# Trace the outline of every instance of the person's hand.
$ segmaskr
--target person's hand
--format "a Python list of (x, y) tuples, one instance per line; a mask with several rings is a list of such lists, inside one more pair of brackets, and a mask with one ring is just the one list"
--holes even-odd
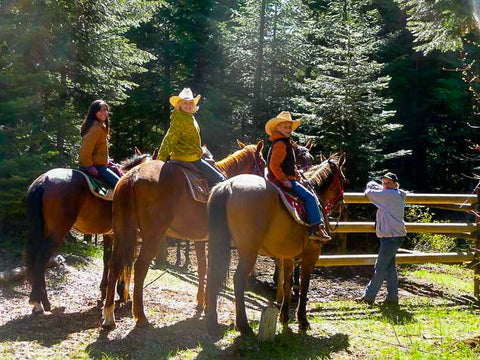
[(284, 182), (282, 183), (285, 188), (292, 188), (292, 185), (290, 181), (288, 180), (284, 180), (286, 181), (282, 181)]
[(95, 166), (90, 166), (92, 167), (88, 167), (87, 170), (88, 171), (90, 175), (94, 176), (98, 176), (98, 171)]

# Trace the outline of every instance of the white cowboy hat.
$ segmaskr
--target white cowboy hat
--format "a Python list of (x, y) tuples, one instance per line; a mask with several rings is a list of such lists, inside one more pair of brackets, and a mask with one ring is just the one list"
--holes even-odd
[(171, 105), (175, 108), (177, 106), (179, 101), (184, 100), (193, 100), (196, 107), (201, 97), (201, 95), (197, 95), (194, 99), (192, 90), (189, 88), (184, 88), (179, 94), (178, 96), (171, 96), (169, 100)]
[(300, 124), (300, 120), (292, 120), (291, 113), (287, 111), (282, 111), (284, 112), (279, 113), (276, 117), (269, 120), (265, 125), (265, 130), (267, 134), (271, 136), (275, 131), (276, 126), (281, 123), (286, 122), (291, 122), (292, 124), (292, 129), (295, 130)]

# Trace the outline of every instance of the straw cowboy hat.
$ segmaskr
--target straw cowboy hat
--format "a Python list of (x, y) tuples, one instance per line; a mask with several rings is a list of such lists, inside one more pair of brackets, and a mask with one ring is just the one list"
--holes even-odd
[(300, 124), (300, 120), (292, 120), (291, 114), (287, 111), (283, 111), (274, 118), (270, 119), (265, 125), (265, 130), (267, 134), (271, 136), (275, 131), (276, 126), (281, 123), (286, 122), (291, 122), (292, 124), (292, 129), (295, 130)]
[(184, 88), (179, 94), (178, 96), (171, 96), (169, 100), (171, 105), (175, 108), (181, 100), (193, 100), (196, 107), (201, 97), (201, 95), (197, 95), (194, 99), (192, 90), (189, 88)]

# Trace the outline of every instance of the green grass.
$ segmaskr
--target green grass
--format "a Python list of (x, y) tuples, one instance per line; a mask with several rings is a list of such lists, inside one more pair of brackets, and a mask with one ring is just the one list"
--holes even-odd
[(455, 265), (427, 264), (422, 265), (414, 265), (410, 267), (407, 273), (409, 278), (415, 282), (435, 284), (436, 287), (443, 290), (448, 290), (464, 292), (469, 294), (473, 294), (473, 270), (469, 269), (462, 265)]
[(63, 243), (59, 250), (59, 253), (68, 254), (73, 254), (79, 256), (85, 257), (89, 257), (102, 258), (103, 256), (103, 244), (99, 243), (96, 247), (93, 243), (89, 243), (79, 240), (68, 240)]

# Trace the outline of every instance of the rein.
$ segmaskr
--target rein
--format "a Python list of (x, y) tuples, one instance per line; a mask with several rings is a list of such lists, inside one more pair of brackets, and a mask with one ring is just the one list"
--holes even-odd
[[(325, 212), (329, 215), (332, 205), (336, 205), (342, 201), (343, 201), (343, 196), (344, 192), (342, 179), (340, 177), (340, 171), (337, 169), (335, 169), (334, 178), (327, 190), (327, 192), (334, 188), (338, 186), (340, 189), (339, 194), (331, 201), (327, 201), (325, 208)], [(337, 230), (342, 213), (343, 207), (344, 206), (340, 206), (340, 209), (339, 214), (336, 220), (335, 219), (336, 223), (335, 227), (331, 227), (329, 221), (328, 224), (329, 228), (333, 231)]]

